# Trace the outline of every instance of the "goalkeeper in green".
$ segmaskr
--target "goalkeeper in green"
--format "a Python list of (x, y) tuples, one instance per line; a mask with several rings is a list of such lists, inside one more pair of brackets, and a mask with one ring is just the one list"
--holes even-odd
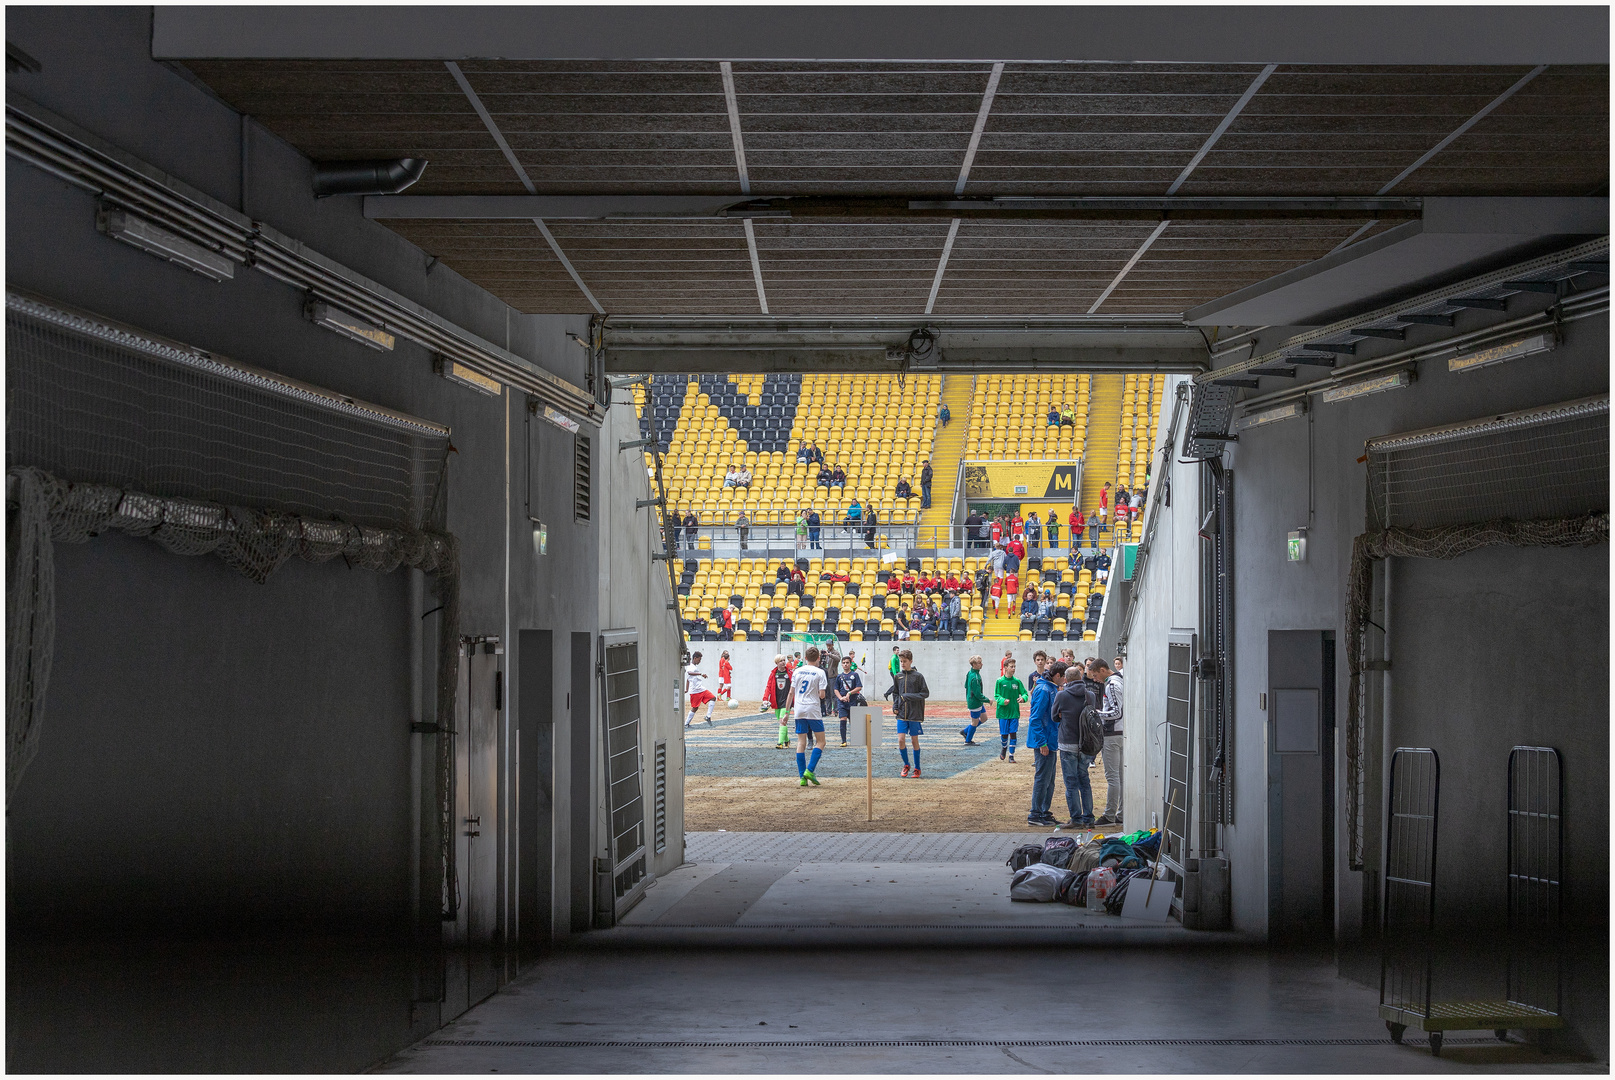
[(995, 682), (994, 697), (1001, 741), (1000, 760), (1007, 756), (1009, 763), (1014, 763), (1020, 715), (1020, 702), (1028, 698), (1027, 688), (1015, 675), (1016, 665), (1014, 659), (1006, 659), (1004, 666), (1004, 674)]

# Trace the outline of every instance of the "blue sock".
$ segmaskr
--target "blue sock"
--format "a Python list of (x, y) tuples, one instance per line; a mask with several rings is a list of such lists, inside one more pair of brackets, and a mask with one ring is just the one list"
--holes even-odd
[(805, 754), (801, 752), (796, 752), (796, 761), (798, 769), (799, 777), (802, 776), (806, 767), (806, 758)]
[(1009, 744), (1009, 736), (1006, 734), (1001, 734), (1001, 747), (1007, 748)]
[(1016, 737), (1012, 735), (1009, 738), (1008, 745), (1009, 755), (1014, 756), (1016, 749)]
[(815, 771), (822, 753), (821, 749), (815, 746), (811, 753), (807, 767), (808, 771)]
[(917, 746), (913, 752), (913, 756), (914, 766), (917, 771), (920, 767), (920, 750)]
[(908, 749), (905, 745), (899, 748), (904, 767), (906, 768), (910, 767), (910, 761)]

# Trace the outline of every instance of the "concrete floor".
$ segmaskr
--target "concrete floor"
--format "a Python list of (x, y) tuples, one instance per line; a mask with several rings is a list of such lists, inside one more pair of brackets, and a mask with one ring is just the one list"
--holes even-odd
[(792, 1072), (868, 1073), (1279, 1072), (1608, 1072), (1607, 1064), (1546, 1055), (1531, 1045), (1498, 1043), (1490, 1033), (1454, 1033), (1438, 1060), (1421, 1040), (1394, 1046), (1377, 1014), (1377, 991), (1339, 977), (1332, 953), (1276, 953), (1225, 934), (1190, 933), (1174, 922), (1149, 926), (1060, 905), (1009, 902), (1005, 851), (1025, 838), (1011, 835), (864, 836), (706, 834), (689, 845), (705, 859), (663, 876), (617, 928), (579, 937), (446, 1028), (378, 1066), (378, 1071), (408, 1073)]
[(700, 950), (647, 945), (596, 934), (553, 956), (455, 1023), (380, 1066), (377, 1071), (405, 1073), (791, 1072), (894, 1073), (1251, 1072), (1608, 1072), (1607, 1064), (1548, 1057), (1529, 1045), (1497, 1043), (1489, 1034), (1453, 1034), (1439, 1060), (1422, 1043), (1393, 1046), (1376, 1014), (1376, 993), (1335, 976), (1332, 957), (1243, 948), (970, 947), (968, 932), (938, 930), (931, 944), (897, 948), (747, 948), (737, 944)]

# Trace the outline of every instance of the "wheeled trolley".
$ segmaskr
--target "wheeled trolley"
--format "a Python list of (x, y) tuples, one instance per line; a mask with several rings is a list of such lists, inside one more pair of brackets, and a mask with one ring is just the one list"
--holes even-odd
[(1440, 1055), (1445, 1031), (1490, 1029), (1501, 1040), (1511, 1031), (1563, 1027), (1558, 945), (1561, 895), (1562, 801), (1558, 753), (1551, 748), (1516, 746), (1508, 761), (1508, 879), (1509, 969), (1505, 1001), (1441, 1001), (1432, 999), (1435, 864), (1439, 794), (1439, 762), (1434, 750), (1399, 748), (1392, 756), (1384, 902), (1385, 924), (1379, 1013), (1398, 1044), (1409, 1027), (1427, 1033), (1432, 1055)]

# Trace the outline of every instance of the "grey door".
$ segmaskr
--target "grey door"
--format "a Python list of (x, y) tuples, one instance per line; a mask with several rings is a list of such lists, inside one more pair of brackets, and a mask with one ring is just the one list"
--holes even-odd
[(1334, 922), (1333, 797), (1334, 725), (1334, 635), (1325, 631), (1269, 631), (1267, 708), (1269, 860), (1269, 932), (1277, 940), (1324, 941), (1333, 939)]
[(449, 947), (446, 957), (444, 1019), (458, 1014), (497, 990), (500, 959), (498, 885), (498, 765), (497, 720), (502, 702), (501, 646), (497, 639), (468, 639), (462, 643), (456, 714), (455, 868), (457, 907), (455, 922), (445, 927)]

